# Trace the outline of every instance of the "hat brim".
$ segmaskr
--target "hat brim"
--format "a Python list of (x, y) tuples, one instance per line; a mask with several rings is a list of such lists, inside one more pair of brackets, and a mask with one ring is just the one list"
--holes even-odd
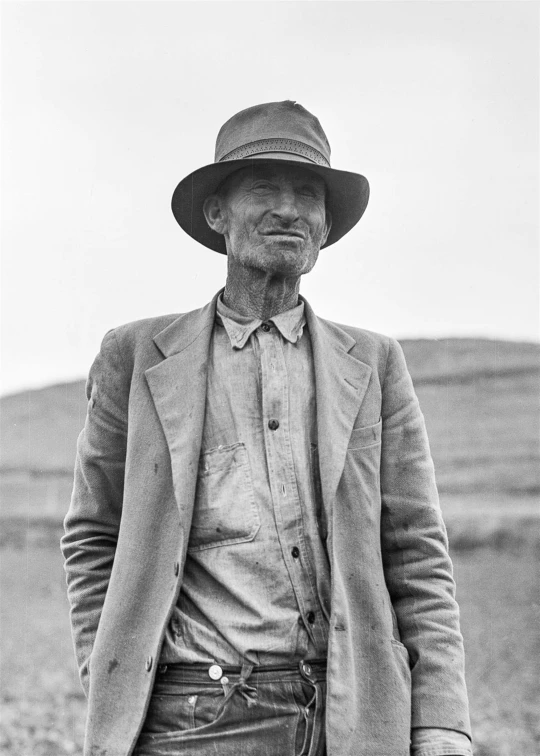
[(177, 185), (172, 198), (172, 211), (176, 220), (183, 230), (194, 239), (206, 247), (222, 254), (227, 254), (224, 237), (211, 229), (208, 225), (203, 211), (203, 204), (207, 196), (215, 192), (221, 182), (234, 172), (253, 164), (276, 162), (297, 167), (299, 163), (322, 178), (326, 182), (327, 191), (326, 204), (332, 218), (332, 226), (324, 248), (335, 243), (353, 228), (363, 215), (369, 201), (369, 183), (363, 175), (313, 164), (289, 155), (285, 158), (278, 157), (275, 152), (267, 155), (213, 163), (198, 169), (186, 177)]

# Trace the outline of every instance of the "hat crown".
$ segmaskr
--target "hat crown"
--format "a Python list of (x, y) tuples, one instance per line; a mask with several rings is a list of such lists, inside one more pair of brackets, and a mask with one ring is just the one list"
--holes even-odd
[(275, 152), (295, 154), (309, 162), (330, 166), (330, 144), (318, 119), (300, 104), (290, 100), (280, 102), (264, 103), (245, 109), (234, 115), (221, 127), (216, 140), (215, 163), (229, 160)]

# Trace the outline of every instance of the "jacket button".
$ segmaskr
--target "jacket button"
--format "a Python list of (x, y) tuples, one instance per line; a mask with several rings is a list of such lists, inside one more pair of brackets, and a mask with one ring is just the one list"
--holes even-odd
[(150, 671), (152, 668), (153, 662), (153, 658), (154, 657), (150, 656), (146, 659), (146, 663), (145, 665), (146, 671)]
[(273, 431), (278, 429), (279, 427), (279, 421), (276, 419), (271, 419), (268, 423), (268, 425), (269, 429)]
[(268, 324), (267, 323), (263, 323), (261, 326), (261, 328), (264, 332), (268, 332), (271, 330), (271, 326)]
[(300, 551), (298, 547), (296, 546), (294, 546), (291, 551), (292, 556), (296, 559), (299, 557), (300, 553)]
[(179, 575), (179, 571), (180, 567), (179, 566), (179, 562), (175, 562), (174, 567), (174, 575), (177, 577)]
[(312, 611), (311, 611), (307, 613), (307, 619), (310, 624), (314, 624), (315, 620), (315, 613)]

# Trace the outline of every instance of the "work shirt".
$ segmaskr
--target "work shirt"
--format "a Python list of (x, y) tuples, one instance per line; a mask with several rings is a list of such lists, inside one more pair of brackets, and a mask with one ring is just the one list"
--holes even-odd
[(304, 303), (265, 322), (237, 315), (219, 300), (209, 354), (206, 408), (194, 512), (180, 596), (167, 630), (160, 662), (204, 662), (272, 664), (326, 656), (330, 607), (330, 571), (325, 547), (326, 523), (319, 483), (314, 373), (310, 339), (305, 324)]

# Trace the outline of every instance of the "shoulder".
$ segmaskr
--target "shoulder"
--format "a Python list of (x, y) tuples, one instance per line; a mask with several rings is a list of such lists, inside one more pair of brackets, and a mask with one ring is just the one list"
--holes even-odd
[(103, 338), (98, 358), (116, 366), (117, 371), (125, 372), (130, 375), (138, 364), (143, 369), (154, 363), (159, 358), (159, 352), (153, 339), (168, 326), (179, 318), (180, 314), (171, 314), (132, 321), (115, 327), (109, 330)]
[(408, 386), (411, 381), (403, 350), (399, 342), (393, 337), (363, 328), (318, 318), (318, 322), (322, 325), (325, 331), (340, 341), (342, 345), (350, 355), (371, 368), (378, 381), (381, 385), (404, 379)]
[(123, 347), (137, 348), (150, 341), (162, 331), (181, 316), (181, 313), (175, 313), (132, 321), (112, 328), (106, 335), (112, 337), (118, 341)]
[(378, 351), (382, 350), (384, 351), (389, 349), (390, 343), (396, 341), (392, 337), (376, 332), (351, 325), (338, 323), (331, 321), (326, 321), (327, 324), (344, 331), (353, 338), (359, 347), (368, 350)]
[(349, 344), (349, 352), (355, 357), (375, 369), (380, 373), (384, 373), (388, 359), (395, 353), (402, 354), (402, 350), (398, 341), (390, 336), (366, 329), (319, 318), (319, 322), (323, 323), (326, 329), (336, 334), (346, 334), (351, 340)]

